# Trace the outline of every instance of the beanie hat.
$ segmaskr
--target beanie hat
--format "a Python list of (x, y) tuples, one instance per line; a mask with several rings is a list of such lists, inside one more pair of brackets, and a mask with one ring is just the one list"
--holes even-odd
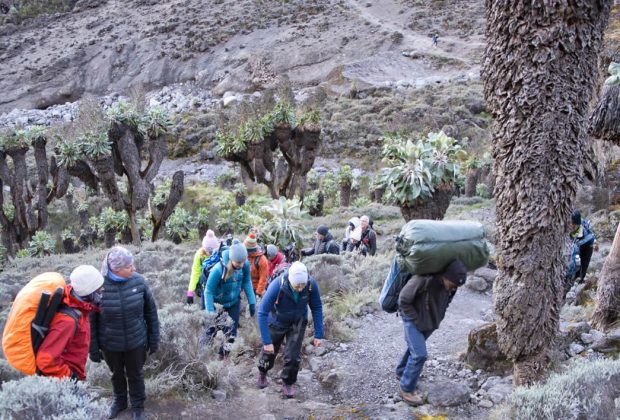
[(246, 248), (253, 249), (257, 247), (257, 238), (255, 233), (254, 232), (250, 232), (244, 241), (244, 244)]
[(290, 284), (294, 286), (296, 285), (305, 284), (308, 282), (308, 272), (306, 266), (302, 263), (296, 260), (290, 267), (288, 271), (288, 276)]
[(581, 214), (579, 210), (575, 210), (572, 214), (571, 219), (573, 224), (576, 225), (580, 225), (582, 220), (581, 219)]
[(232, 262), (243, 262), (247, 259), (248, 255), (246, 247), (237, 240), (234, 240), (229, 250), (229, 257)]
[(467, 269), (463, 262), (457, 259), (451, 262), (446, 268), (443, 273), (443, 276), (449, 280), (449, 281), (458, 286), (461, 286), (465, 284), (467, 277)]
[(273, 244), (269, 244), (266, 248), (266, 254), (268, 258), (271, 258), (276, 256), (278, 252), (278, 248), (274, 245)]
[(348, 221), (349, 225), (353, 225), (353, 230), (361, 225), (361, 221), (360, 218), (356, 217), (353, 217)]
[(101, 273), (103, 276), (107, 275), (109, 270), (116, 271), (129, 266), (133, 264), (134, 260), (133, 256), (131, 252), (125, 248), (120, 246), (115, 246), (107, 253), (102, 264)]
[(99, 289), (104, 284), (104, 279), (100, 272), (96, 268), (91, 265), (80, 265), (73, 270), (69, 277), (71, 286), (77, 295), (81, 297), (87, 296)]
[(217, 249), (219, 245), (219, 241), (212, 230), (209, 229), (204, 237), (202, 241), (202, 247), (206, 252), (208, 248), (214, 249)]
[(329, 233), (329, 229), (328, 227), (324, 225), (320, 225), (317, 229), (317, 231), (316, 232), (321, 235), (325, 236)]
[(356, 227), (351, 233), (350, 237), (355, 240), (360, 242), (362, 233), (361, 231), (361, 227)]

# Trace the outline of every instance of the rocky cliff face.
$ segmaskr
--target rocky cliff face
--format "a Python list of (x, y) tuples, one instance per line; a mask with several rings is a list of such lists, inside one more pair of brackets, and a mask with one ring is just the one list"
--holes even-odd
[[(250, 1), (218, 0), (206, 2), (199, 0), (81, 0), (73, 3), (69, 12), (44, 15), (15, 24), (10, 12), (0, 16), (4, 22), (0, 28), (0, 112), (7, 112), (14, 108), (47, 108), (53, 105), (77, 100), (87, 93), (98, 95), (114, 93), (129, 94), (131, 90), (149, 91), (167, 85), (184, 82), (198, 89), (211, 89), (217, 97), (228, 91), (249, 92), (260, 90), (274, 81), (275, 75), (286, 74), (296, 88), (327, 83), (332, 91), (348, 92), (353, 82), (355, 89), (397, 83), (411, 87), (460, 78), (476, 78), (482, 47), (483, 1), (448, 1), (428, 6), (424, 2), (411, 0), (372, 2), (350, 0), (280, 1), (274, 0)], [(439, 34), (439, 42), (435, 46), (430, 35)]]

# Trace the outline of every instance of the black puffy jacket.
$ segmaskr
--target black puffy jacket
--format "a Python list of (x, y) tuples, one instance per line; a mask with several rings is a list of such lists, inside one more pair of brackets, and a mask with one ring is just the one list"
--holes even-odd
[(102, 311), (91, 313), (91, 336), (90, 353), (95, 352), (99, 349), (116, 352), (128, 351), (141, 347), (148, 346), (153, 349), (157, 348), (160, 340), (159, 325), (156, 303), (148, 286), (141, 275), (134, 273), (127, 281), (117, 282), (105, 277), (103, 297), (100, 307)]

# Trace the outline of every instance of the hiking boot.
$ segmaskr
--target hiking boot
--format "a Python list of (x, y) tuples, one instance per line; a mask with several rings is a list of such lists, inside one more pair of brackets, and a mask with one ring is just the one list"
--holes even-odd
[(259, 371), (259, 374), (257, 382), (258, 388), (261, 389), (266, 388), (268, 385), (267, 374)]
[(283, 383), (282, 386), (282, 393), (285, 398), (294, 398), (295, 396), (295, 391), (293, 387), (293, 385), (288, 385), (290, 384)]
[(417, 406), (423, 405), (423, 401), (421, 397), (417, 394), (413, 392), (407, 392), (400, 389), (399, 392), (400, 396), (404, 399), (402, 400), (409, 405), (416, 407)]
[(144, 409), (142, 408), (135, 408), (133, 409), (132, 420), (143, 420), (146, 418), (144, 414)]
[(117, 417), (119, 413), (126, 409), (128, 407), (127, 402), (120, 402), (114, 401), (110, 409), (109, 415), (108, 419), (113, 419)]

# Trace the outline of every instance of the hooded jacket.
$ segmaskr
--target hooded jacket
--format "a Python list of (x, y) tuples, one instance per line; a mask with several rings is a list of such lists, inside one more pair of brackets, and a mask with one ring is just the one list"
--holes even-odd
[[(257, 249), (251, 252), (248, 252), (248, 261), (250, 265), (250, 272), (253, 290), (257, 296), (262, 296), (267, 285), (267, 280), (269, 273), (269, 261), (262, 251)], [(256, 261), (258, 258), (258, 264)]]
[(322, 303), (318, 285), (312, 277), (309, 277), (308, 282), (303, 291), (298, 293), (297, 300), (294, 296), (293, 290), (288, 279), (288, 273), (285, 274), (271, 282), (260, 304), (257, 318), (262, 340), (264, 345), (272, 344), (271, 335), (269, 331), (269, 326), (274, 326), (280, 329), (288, 329), (301, 319), (308, 319), (308, 306), (311, 308), (314, 327), (314, 337), (318, 339), (323, 339), (323, 318)]
[(229, 250), (223, 252), (222, 257), (222, 264), (215, 265), (211, 270), (207, 282), (205, 296), (205, 307), (207, 312), (216, 312), (214, 304), (218, 303), (227, 308), (231, 307), (239, 301), (242, 287), (250, 304), (256, 304), (255, 295), (252, 286), (250, 274), (250, 266), (248, 261), (245, 262), (242, 268), (234, 271), (230, 278), (226, 280), (222, 279), (224, 272), (224, 267), (228, 267), (229, 257)]
[(194, 292), (199, 282), (200, 276), (202, 269), (202, 264), (205, 259), (209, 257), (209, 254), (201, 247), (195, 253), (191, 271), (189, 284), (188, 287), (188, 291)]
[(284, 262), (284, 254), (281, 252), (279, 250), (276, 256), (273, 260), (269, 261), (269, 268), (268, 277), (272, 276), (277, 266), (283, 262)]
[(37, 369), (45, 376), (64, 378), (76, 377), (83, 381), (86, 377), (85, 367), (89, 351), (91, 333), (90, 328), (89, 313), (97, 309), (94, 305), (84, 301), (72, 294), (72, 285), (66, 285), (64, 291), (63, 304), (79, 313), (77, 325), (75, 319), (69, 315), (61, 312), (55, 314), (50, 324), (49, 330), (38, 351), (36, 357)]
[(99, 313), (95, 312), (91, 314), (91, 352), (95, 352), (101, 349), (106, 351), (119, 352), (129, 351), (141, 347), (157, 348), (160, 340), (159, 323), (156, 304), (150, 289), (140, 274), (136, 273), (124, 281), (114, 281), (107, 274), (104, 278), (104, 291)]

